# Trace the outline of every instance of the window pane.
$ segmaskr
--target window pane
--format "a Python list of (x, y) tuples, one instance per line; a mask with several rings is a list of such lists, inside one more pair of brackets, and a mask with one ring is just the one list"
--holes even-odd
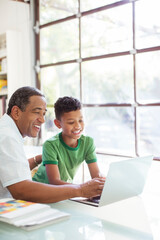
[(118, 103), (131, 102), (133, 101), (133, 77), (132, 56), (124, 56), (122, 57), (117, 57), (98, 60), (87, 62), (82, 62), (82, 73), (83, 71), (82, 77), (83, 83), (82, 87), (83, 97), (83, 103), (99, 104), (104, 103), (109, 103), (114, 102)]
[(136, 60), (137, 70), (137, 96), (138, 101), (147, 102), (155, 102), (160, 101), (160, 69), (159, 65), (160, 61), (160, 51), (155, 51), (157, 52), (153, 52), (137, 54)]
[(54, 112), (54, 108), (52, 107), (47, 107), (47, 112), (45, 118), (45, 122), (42, 126), (42, 140), (43, 140), (42, 144), (48, 139), (53, 136), (57, 134), (59, 131), (57, 127), (55, 126), (54, 121), (55, 117)]
[(41, 47), (40, 52), (41, 60), (41, 64), (45, 64), (57, 62), (66, 60), (75, 59), (79, 58), (79, 48), (78, 46), (79, 42), (78, 25), (78, 21), (76, 18), (75, 20), (65, 21), (67, 22), (57, 24), (49, 27), (43, 28), (40, 32), (40, 45)]
[(119, 0), (100, 0), (96, 1), (90, 0), (82, 0), (80, 1), (81, 3), (81, 12), (84, 11), (85, 11), (96, 8), (106, 5), (116, 2), (121, 1)]
[(152, 154), (155, 156), (159, 156), (160, 154), (160, 149), (159, 145), (160, 141), (160, 130), (159, 132), (160, 126), (160, 107), (142, 107), (138, 109), (138, 110), (140, 121), (140, 138), (139, 151), (141, 155), (148, 154)]
[(85, 130), (86, 135), (88, 135), (94, 138), (95, 144), (97, 148), (97, 150), (109, 153), (122, 154), (130, 155), (134, 154), (134, 123), (133, 125), (134, 118), (133, 109), (131, 108), (124, 108), (120, 107), (114, 108), (113, 107), (107, 108), (102, 107), (98, 108), (84, 108), (85, 122)]
[(119, 52), (128, 50), (132, 49), (132, 18), (131, 3), (123, 6), (117, 7), (113, 9), (109, 9), (104, 11), (98, 12), (94, 14), (82, 17), (82, 57), (88, 57), (98, 55), (102, 55), (113, 52)]
[(159, 14), (160, 6), (160, 2), (159, 0), (145, 1), (147, 0), (136, 1), (136, 29), (136, 48), (144, 48), (151, 47), (155, 46), (160, 45), (160, 23)]
[(64, 0), (40, 0), (40, 23), (41, 25), (49, 22), (54, 21), (58, 19), (64, 18), (75, 14), (78, 12), (78, 1), (72, 0), (68, 1)]
[(45, 95), (47, 100), (47, 104), (54, 104), (54, 103), (57, 99), (58, 98), (62, 96), (71, 96), (79, 98), (80, 96), (80, 89), (76, 86), (79, 86), (79, 66), (76, 62), (75, 64), (67, 64), (59, 66), (50, 67), (41, 69), (41, 73), (42, 89)]

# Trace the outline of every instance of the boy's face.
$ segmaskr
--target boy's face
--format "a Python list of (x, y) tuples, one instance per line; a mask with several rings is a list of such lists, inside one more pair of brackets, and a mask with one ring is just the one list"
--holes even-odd
[(59, 128), (62, 128), (62, 135), (64, 139), (64, 140), (75, 139), (79, 139), (81, 135), (84, 128), (84, 124), (82, 110), (75, 110), (77, 111), (73, 111), (65, 113), (61, 116), (61, 118), (59, 122)]

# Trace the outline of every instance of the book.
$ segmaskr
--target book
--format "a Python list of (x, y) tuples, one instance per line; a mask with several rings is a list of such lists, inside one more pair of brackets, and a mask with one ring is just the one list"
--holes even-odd
[(52, 208), (48, 205), (47, 204), (35, 203), (27, 201), (10, 199), (8, 200), (5, 199), (5, 201), (1, 200), (0, 205), (0, 221), (10, 224), (15, 225), (13, 226), (19, 227), (25, 230), (33, 230), (43, 226), (57, 222), (61, 220), (64, 220), (69, 218), (70, 214), (60, 211), (54, 208)]
[(2, 115), (3, 111), (3, 103), (1, 97), (0, 99), (0, 118), (1, 118), (3, 114)]
[(2, 116), (6, 111), (6, 100), (4, 96), (1, 96), (1, 90), (0, 93), (0, 119)]

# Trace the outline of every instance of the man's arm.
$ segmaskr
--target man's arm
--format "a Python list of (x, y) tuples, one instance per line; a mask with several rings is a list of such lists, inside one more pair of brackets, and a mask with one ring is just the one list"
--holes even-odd
[(35, 182), (30, 180), (26, 180), (9, 186), (7, 187), (11, 194), (13, 198), (18, 199), (42, 203), (51, 203), (60, 201), (75, 197), (91, 197), (96, 196), (101, 194), (104, 184), (104, 180), (99, 178), (97, 178), (89, 181), (83, 184), (71, 185), (73, 184), (61, 185), (57, 186)]
[(35, 167), (39, 165), (42, 161), (42, 155), (41, 154), (36, 156), (34, 157), (36, 158), (33, 157), (29, 159), (28, 160), (30, 168), (30, 170), (34, 169)]

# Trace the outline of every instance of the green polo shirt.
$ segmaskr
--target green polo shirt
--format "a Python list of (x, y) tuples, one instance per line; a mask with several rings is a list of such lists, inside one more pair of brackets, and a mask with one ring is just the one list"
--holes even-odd
[(76, 148), (68, 147), (70, 146), (66, 145), (62, 138), (62, 133), (60, 133), (55, 136), (49, 139), (45, 142), (43, 146), (42, 163), (37, 172), (33, 177), (33, 180), (36, 181), (45, 183), (49, 183), (48, 178), (46, 173), (45, 164), (57, 164), (59, 169), (61, 180), (68, 182), (72, 182), (75, 175), (79, 167), (84, 160), (85, 160), (87, 164), (92, 163), (97, 161), (93, 139), (91, 137), (82, 135), (78, 140), (78, 144)]

